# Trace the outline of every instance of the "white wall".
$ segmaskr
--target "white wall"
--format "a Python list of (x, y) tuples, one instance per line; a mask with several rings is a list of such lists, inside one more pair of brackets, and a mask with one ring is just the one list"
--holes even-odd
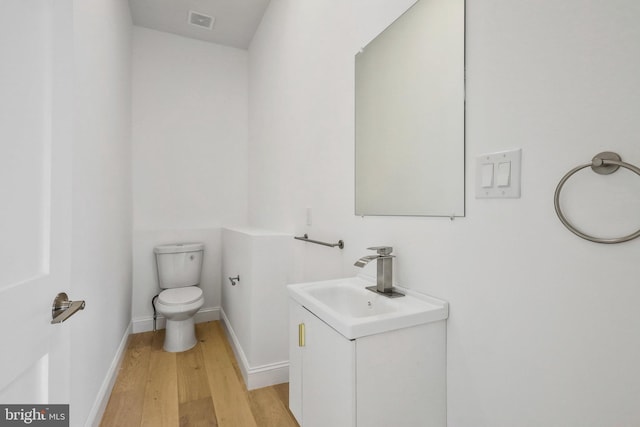
[(141, 229), (186, 228), (218, 226), (223, 222), (242, 222), (246, 220), (247, 194), (247, 51), (222, 46), (134, 26), (133, 63), (133, 164), (134, 228)]
[[(297, 281), (293, 274), (292, 261), (293, 240), (291, 235), (244, 227), (222, 229), (222, 317), (246, 385), (249, 390), (289, 381), (288, 359), (289, 343), (288, 324), (288, 301), (286, 285)], [(228, 277), (240, 277), (236, 284), (232, 284)]]
[(158, 291), (151, 250), (155, 244), (174, 243), (167, 239), (205, 241), (207, 246), (203, 269), (211, 273), (202, 279), (206, 287), (204, 310), (220, 306), (219, 256), (221, 224), (244, 224), (247, 219), (248, 192), (247, 185), (247, 134), (248, 130), (247, 51), (208, 43), (139, 27), (133, 27), (133, 98), (132, 102), (134, 263), (134, 299), (132, 308), (134, 320), (148, 319), (152, 314), (150, 300)]
[[(618, 245), (600, 245), (581, 240), (564, 228), (553, 211), (553, 192), (560, 178), (572, 167), (588, 162), (594, 154), (610, 148), (632, 163), (640, 164), (640, 103), (639, 6), (631, 0), (605, 2), (480, 0), (467, 2), (467, 36), (466, 219), (354, 217), (353, 212), (353, 56), (382, 17), (394, 15), (382, 1), (317, 1), (273, 0), (250, 47), (250, 219), (253, 226), (308, 234), (321, 240), (345, 239), (344, 251), (299, 243), (302, 274), (307, 279), (355, 275), (353, 263), (370, 245), (389, 244), (396, 248), (398, 283), (449, 301), (452, 313), (448, 322), (448, 420), (451, 427), (574, 426), (636, 425), (640, 417), (640, 356), (639, 273), (640, 240)], [(570, 216), (593, 233), (612, 234), (638, 229), (640, 180), (628, 172), (605, 178), (584, 170), (567, 189), (565, 204)], [(510, 200), (478, 200), (474, 199), (474, 159), (478, 154), (522, 147), (522, 198)], [(305, 226), (305, 208), (313, 208), (313, 226)], [(611, 209), (598, 210), (604, 197), (611, 202)]]
[(75, 101), (72, 182), (72, 224), (71, 299), (85, 299), (86, 308), (77, 320), (69, 323), (72, 331), (71, 368), (71, 419), (74, 426), (91, 422), (90, 415), (95, 416), (101, 402), (99, 393), (105, 391), (103, 384), (123, 338), (128, 331), (131, 317), (131, 231), (132, 227), (131, 180), (131, 21), (127, 0), (74, 0)]

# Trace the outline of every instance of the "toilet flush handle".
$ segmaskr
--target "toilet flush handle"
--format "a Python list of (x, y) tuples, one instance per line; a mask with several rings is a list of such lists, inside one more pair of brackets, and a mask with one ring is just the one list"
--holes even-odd
[(235, 277), (230, 277), (228, 278), (231, 283), (232, 286), (234, 286), (240, 281), (240, 277), (239, 274)]

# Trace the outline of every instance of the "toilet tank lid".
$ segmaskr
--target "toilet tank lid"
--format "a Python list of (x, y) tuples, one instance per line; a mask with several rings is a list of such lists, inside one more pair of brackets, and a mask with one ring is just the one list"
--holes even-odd
[(171, 244), (159, 245), (154, 247), (154, 253), (159, 254), (175, 253), (192, 252), (200, 251), (204, 250), (204, 243), (177, 243), (175, 244)]

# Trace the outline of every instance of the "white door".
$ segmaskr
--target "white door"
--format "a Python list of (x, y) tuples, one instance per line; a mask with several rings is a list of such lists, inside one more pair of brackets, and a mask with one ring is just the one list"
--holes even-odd
[(71, 152), (72, 120), (72, 4), (70, 0), (0, 0), (0, 303), (0, 338), (2, 342), (0, 353), (0, 404), (18, 403), (22, 404), (69, 403), (70, 341), (68, 322), (77, 321), (82, 311), (63, 324), (51, 325), (51, 305), (56, 293), (69, 289), (70, 267)]

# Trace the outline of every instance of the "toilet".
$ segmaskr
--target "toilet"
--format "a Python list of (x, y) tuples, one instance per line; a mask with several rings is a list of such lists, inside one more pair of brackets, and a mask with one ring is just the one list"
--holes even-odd
[(156, 312), (166, 318), (166, 332), (163, 347), (166, 352), (180, 352), (185, 351), (195, 346), (197, 342), (195, 332), (194, 315), (203, 306), (204, 300), (202, 289), (199, 287), (202, 267), (204, 247), (204, 243), (180, 243), (176, 244), (162, 245), (154, 247), (159, 285), (162, 290), (159, 295), (155, 304)]

